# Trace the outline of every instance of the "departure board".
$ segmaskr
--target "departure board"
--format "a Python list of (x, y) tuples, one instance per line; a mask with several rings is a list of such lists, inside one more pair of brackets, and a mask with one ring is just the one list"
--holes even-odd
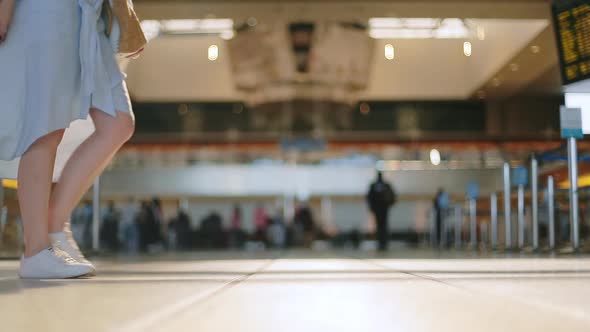
[(590, 0), (559, 0), (554, 2), (553, 7), (554, 20), (557, 37), (562, 75), (565, 86), (566, 85), (590, 78)]

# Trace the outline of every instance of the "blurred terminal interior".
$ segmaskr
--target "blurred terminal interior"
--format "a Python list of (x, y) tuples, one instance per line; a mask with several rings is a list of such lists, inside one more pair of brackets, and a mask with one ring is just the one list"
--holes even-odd
[[(336, 0), (310, 1), (228, 1), (134, 0), (150, 42), (140, 59), (123, 61), (138, 126), (135, 135), (101, 177), (101, 201), (105, 207), (110, 200), (122, 209), (130, 198), (139, 201), (160, 197), (164, 223), (177, 218), (179, 208), (185, 211), (195, 229), (204, 220), (219, 215), (226, 229), (231, 227), (236, 203), (243, 208), (243, 227), (249, 232), (255, 232), (259, 207), (282, 216), (289, 224), (299, 205), (308, 203), (319, 227), (331, 235), (354, 231), (370, 233), (372, 228), (364, 197), (377, 169), (382, 170), (400, 197), (390, 216), (390, 230), (405, 238), (415, 238), (429, 230), (432, 202), (439, 187), (450, 193), (453, 204), (464, 204), (469, 183), (477, 182), (482, 196), (502, 189), (502, 164), (507, 161), (513, 166), (528, 165), (533, 154), (539, 158), (541, 186), (548, 175), (554, 175), (558, 189), (567, 189), (567, 168), (562, 156), (564, 142), (560, 137), (559, 108), (565, 101), (550, 2), (545, 0), (443, 1), (358, 1)], [(4, 224), (18, 217), (14, 180), (4, 180)], [(487, 196), (481, 203), (481, 222), (489, 222)], [(580, 166), (581, 184), (590, 170), (583, 162)], [(579, 142), (580, 155), (590, 151), (590, 143)], [(582, 202), (589, 200), (582, 191)]]

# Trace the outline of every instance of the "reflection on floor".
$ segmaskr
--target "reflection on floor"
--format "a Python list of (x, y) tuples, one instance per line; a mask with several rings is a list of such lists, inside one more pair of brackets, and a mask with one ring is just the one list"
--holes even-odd
[(271, 332), (288, 331), (582, 331), (590, 331), (590, 257), (562, 257), (488, 256), (484, 257), (462, 253), (435, 254), (416, 251), (408, 251), (382, 256), (346, 252), (326, 253), (300, 252), (248, 254), (244, 253), (197, 253), (151, 257), (104, 259), (97, 263), (101, 273), (93, 279), (64, 281), (20, 281), (15, 276), (17, 261), (0, 261), (0, 331), (241, 331)]

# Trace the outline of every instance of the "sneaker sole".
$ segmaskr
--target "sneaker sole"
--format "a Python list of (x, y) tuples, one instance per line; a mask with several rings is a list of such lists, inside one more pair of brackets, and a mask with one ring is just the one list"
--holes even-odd
[(69, 277), (53, 278), (46, 277), (42, 278), (38, 277), (24, 277), (19, 274), (19, 278), (25, 280), (63, 280), (78, 279), (87, 278), (91, 277), (96, 276), (96, 272), (90, 272), (82, 275)]

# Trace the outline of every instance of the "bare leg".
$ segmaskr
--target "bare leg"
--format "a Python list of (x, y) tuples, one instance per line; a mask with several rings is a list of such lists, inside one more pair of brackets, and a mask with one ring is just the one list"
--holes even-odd
[(30, 257), (49, 247), (48, 231), (49, 209), (49, 202), (55, 161), (57, 148), (63, 137), (64, 130), (58, 130), (43, 137), (34, 142), (22, 157), (19, 165), (18, 178), (19, 185), (18, 192), (19, 201), (23, 224), (25, 247), (25, 257)]
[(116, 118), (93, 108), (90, 113), (96, 128), (95, 132), (85, 141), (78, 148), (67, 162), (59, 182), (55, 185), (49, 201), (49, 229), (50, 233), (62, 231), (65, 223), (69, 218), (76, 205), (90, 187), (95, 179), (109, 163), (114, 155), (131, 136), (134, 129), (134, 122), (131, 116), (125, 113), (117, 112)]

